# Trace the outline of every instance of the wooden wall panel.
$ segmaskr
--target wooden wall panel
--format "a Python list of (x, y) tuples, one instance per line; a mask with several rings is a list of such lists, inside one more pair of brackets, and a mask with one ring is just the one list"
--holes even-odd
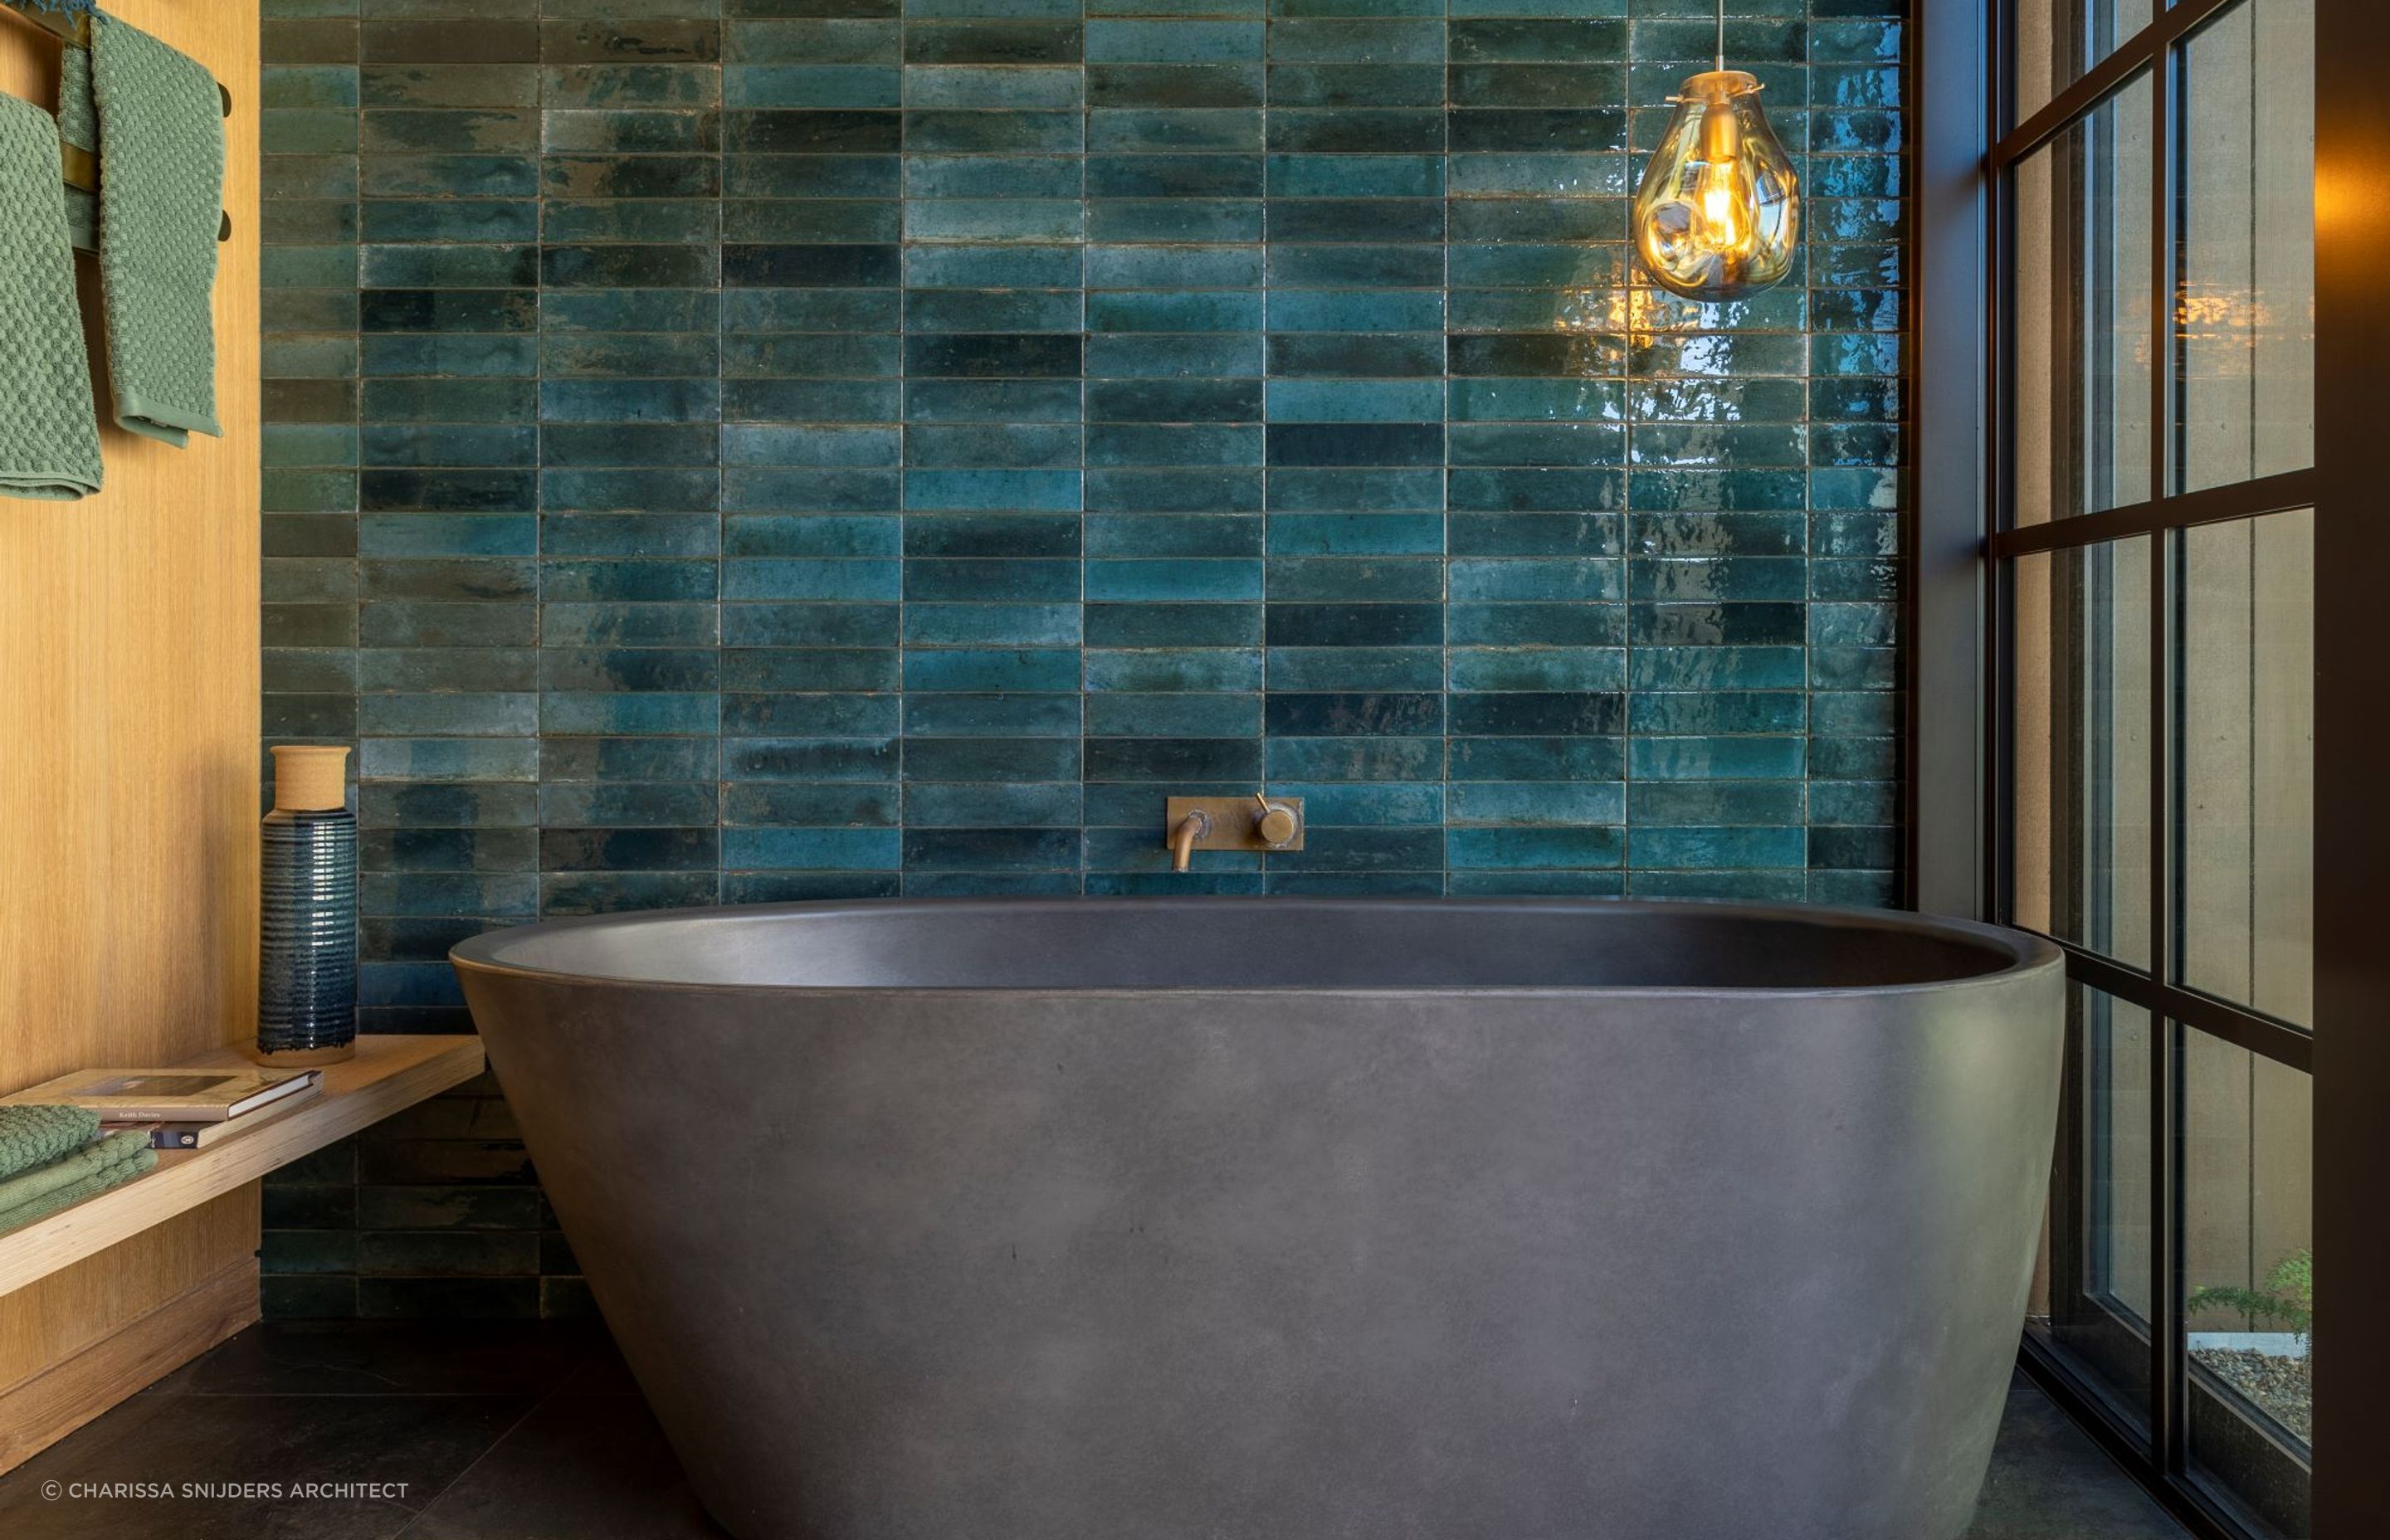
[[(0, 499), (0, 1089), (25, 1085), (85, 1063), (172, 1060), (249, 1035), (253, 1004), (258, 706), (258, 10), (256, 0), (111, 0), (110, 12), (200, 58), (230, 90), (226, 205), (233, 221), (215, 290), (220, 440), (194, 436), (184, 451), (103, 427), (104, 491), (74, 504)], [(253, 1187), (197, 1211), (0, 1303), (0, 1395), (251, 1261), (258, 1221)], [(0, 12), (0, 89), (54, 107), (58, 44), (11, 13)], [(97, 1382), (45, 1391), (51, 1405), (122, 1393)], [(96, 311), (86, 270), (86, 315)]]

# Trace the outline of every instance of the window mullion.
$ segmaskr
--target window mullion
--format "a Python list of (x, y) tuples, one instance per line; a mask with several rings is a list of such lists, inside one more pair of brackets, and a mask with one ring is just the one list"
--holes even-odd
[[(2152, 1435), (2159, 1469), (2178, 1474), (2187, 1469), (2187, 1369), (2182, 1350), (2181, 1026), (2161, 1015), (2151, 1021), (2152, 1086), (2151, 1103)], [(2160, 509), (2176, 488), (2178, 366), (2173, 343), (2177, 262), (2179, 84), (2170, 36), (2159, 35), (2150, 67), (2149, 335), (2148, 488)], [(2173, 981), (2178, 936), (2173, 787), (2176, 776), (2177, 564), (2179, 533), (2161, 528), (2150, 536), (2148, 755), (2149, 957), (2151, 975), (2162, 985)]]
[(1986, 551), (1993, 558), (2009, 558), (2038, 552), (2117, 542), (2157, 531), (2241, 520), (2315, 507), (2320, 487), (2313, 468), (2304, 468), (2152, 498), (2099, 511), (1996, 531), (1987, 537)]
[[(1995, 172), (2013, 164), (2093, 110), (2122, 86), (2139, 68), (2163, 59), (2177, 42), (2237, 0), (2174, 0), (2159, 6), (2152, 20), (2088, 68), (2021, 122), (2015, 119), (2011, 69), (2002, 85), (1998, 121), (2008, 126), (2007, 134), (1994, 135), (1990, 159)], [(2014, 30), (2012, 19), (2002, 25), (1999, 46), (2012, 55)]]

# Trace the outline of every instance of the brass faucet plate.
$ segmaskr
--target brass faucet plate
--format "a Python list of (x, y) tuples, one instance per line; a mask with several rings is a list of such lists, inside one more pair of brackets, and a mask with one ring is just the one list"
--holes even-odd
[(1190, 815), (1200, 812), (1209, 816), (1209, 828), (1194, 841), (1194, 849), (1273, 852), (1304, 850), (1307, 827), (1302, 798), (1268, 797), (1270, 806), (1286, 808), (1294, 814), (1296, 822), (1294, 836), (1284, 844), (1270, 845), (1255, 830), (1264, 807), (1253, 794), (1232, 796), (1174, 796), (1167, 799), (1163, 841)]

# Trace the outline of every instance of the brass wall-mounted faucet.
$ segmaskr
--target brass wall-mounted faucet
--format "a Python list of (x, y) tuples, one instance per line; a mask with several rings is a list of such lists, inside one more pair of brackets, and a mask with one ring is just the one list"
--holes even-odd
[(1208, 814), (1199, 809), (1178, 818), (1168, 837), (1166, 844), (1171, 853), (1174, 872), (1184, 873), (1189, 869), (1192, 852), (1197, 842), (1211, 832), (1212, 819)]
[(1167, 799), (1165, 847), (1171, 852), (1174, 872), (1189, 871), (1193, 850), (1291, 851), (1304, 849), (1304, 832), (1302, 798), (1273, 799), (1257, 790), (1250, 800), (1242, 797), (1174, 797)]

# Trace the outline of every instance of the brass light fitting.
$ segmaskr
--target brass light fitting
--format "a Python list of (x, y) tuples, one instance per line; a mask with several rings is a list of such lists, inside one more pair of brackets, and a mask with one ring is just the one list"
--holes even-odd
[(1759, 106), (1761, 84), (1754, 75), (1725, 67), (1725, 4), (1719, 0), (1715, 69), (1690, 76), (1670, 100), (1677, 109), (1647, 165), (1633, 205), (1631, 220), (1637, 257), (1651, 279), (1671, 293), (1700, 302), (1730, 301), (1763, 291), (1786, 277), (1799, 250), (1800, 209), (1797, 174)]

